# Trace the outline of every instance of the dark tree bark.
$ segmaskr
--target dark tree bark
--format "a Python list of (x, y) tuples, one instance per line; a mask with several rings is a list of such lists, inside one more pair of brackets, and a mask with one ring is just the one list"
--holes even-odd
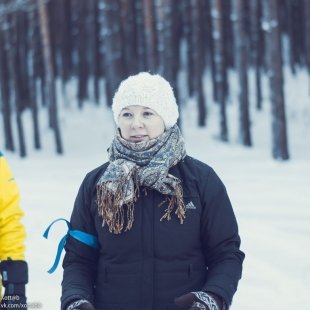
[(302, 36), (303, 30), (301, 24), (301, 18), (300, 1), (292, 0), (286, 0), (287, 15), (288, 28), (290, 47), (289, 52), (290, 50), (290, 64), (292, 73), (296, 75), (296, 65), (300, 64), (301, 60), (300, 59), (302, 40), (303, 40)]
[(247, 43), (245, 29), (245, 11), (244, 0), (233, 0), (232, 5), (232, 14), (234, 23), (233, 27), (234, 31), (235, 62), (239, 80), (239, 137), (240, 143), (246, 146), (251, 146), (252, 144), (251, 140), (250, 127), (249, 107), (248, 82), (247, 70), (248, 66)]
[[(310, 1), (308, 0), (304, 0), (304, 35), (305, 47), (305, 51), (306, 65), (308, 70), (309, 76), (310, 74), (310, 31)], [(309, 89), (309, 94), (310, 92), (310, 87)]]
[(212, 29), (211, 16), (210, 1), (208, 0), (202, 2), (202, 12), (203, 16), (202, 17), (202, 25), (204, 36), (203, 42), (204, 52), (204, 66), (208, 68), (209, 66), (209, 70), (210, 72), (213, 70), (212, 65), (213, 64), (212, 60), (213, 50)]
[(111, 0), (101, 0), (100, 11), (100, 21), (102, 32), (101, 32), (103, 44), (104, 63), (105, 67), (106, 89), (107, 101), (108, 105), (111, 105), (113, 96), (122, 79), (124, 78), (126, 72), (124, 72), (123, 67), (124, 67), (122, 51), (122, 38), (120, 24), (120, 14), (119, 16), (120, 8), (119, 1)]
[(233, 27), (231, 23), (230, 17), (231, 7), (231, 1), (223, 0), (221, 5), (222, 7), (221, 11), (222, 11), (223, 38), (223, 42), (224, 58), (223, 56), (224, 68), (225, 68), (223, 77), (224, 81), (224, 87), (226, 100), (228, 99), (229, 93), (228, 72), (229, 68), (233, 68), (234, 64), (234, 57), (233, 48), (231, 48), (233, 45)]
[[(152, 0), (143, 0), (143, 8), (144, 26), (145, 42), (146, 60), (146, 64), (147, 70), (155, 71), (157, 66), (157, 56), (156, 41), (155, 18), (155, 12)], [(166, 4), (167, 6), (170, 4)]]
[(147, 69), (146, 63), (145, 36), (144, 31), (144, 27), (143, 23), (144, 23), (143, 11), (143, 7), (142, 0), (136, 0), (135, 3), (135, 14), (136, 18), (135, 19), (136, 23), (136, 27), (137, 47), (136, 46), (137, 51), (138, 67), (138, 71), (143, 71)]
[(132, 75), (138, 71), (138, 63), (137, 44), (137, 40), (135, 20), (135, 1), (121, 0), (121, 19), (123, 43), (123, 49), (124, 61), (127, 74), (125, 75)]
[(211, 0), (209, 0), (205, 2), (207, 13), (206, 13), (208, 17), (207, 17), (205, 21), (207, 29), (207, 33), (208, 33), (206, 40), (207, 40), (208, 44), (207, 43), (209, 58), (208, 56), (209, 62), (209, 66), (211, 70), (212, 88), (212, 95), (213, 101), (217, 102), (217, 97), (218, 99), (217, 92), (216, 74), (215, 63), (215, 54), (214, 49), (213, 34), (212, 11)]
[(17, 81), (19, 85), (18, 103), (21, 110), (22, 111), (30, 106), (30, 98), (29, 94), (30, 94), (28, 83), (29, 67), (27, 60), (29, 60), (27, 56), (29, 47), (28, 48), (27, 34), (28, 24), (27, 17), (25, 12), (16, 12), (16, 51), (17, 49), (16, 58), (16, 71)]
[(77, 96), (78, 100), (78, 107), (81, 108), (83, 107), (83, 102), (88, 99), (88, 73), (89, 75), (88, 68), (88, 61), (87, 53), (89, 42), (87, 38), (88, 36), (87, 10), (87, 6), (89, 1), (80, 0), (77, 2), (78, 6), (78, 11), (79, 15), (78, 24), (78, 67), (77, 65), (78, 71), (78, 92)]
[(250, 50), (250, 54), (252, 57), (252, 62), (254, 69), (255, 73), (256, 105), (256, 109), (261, 110), (262, 108), (262, 100), (261, 77), (261, 72), (262, 60), (263, 50), (262, 45), (261, 26), (260, 22), (261, 16), (261, 2), (257, 0), (253, 0), (249, 2), (250, 8), (250, 35), (251, 41)]
[(29, 75), (28, 77), (29, 81), (28, 83), (29, 87), (30, 105), (32, 116), (33, 123), (33, 127), (34, 149), (41, 149), (41, 141), (39, 127), (38, 107), (37, 102), (36, 82), (35, 69), (35, 64), (36, 60), (35, 59), (37, 44), (35, 31), (36, 27), (36, 19), (37, 21), (36, 11), (33, 10), (28, 13), (28, 22), (29, 26), (28, 33), (29, 48), (27, 58), (28, 59)]
[(226, 111), (225, 79), (226, 70), (225, 66), (224, 57), (223, 28), (223, 14), (222, 10), (223, 6), (222, 4), (222, 0), (211, 0), (212, 20), (212, 36), (214, 44), (215, 77), (216, 76), (215, 80), (216, 84), (217, 100), (220, 106), (220, 140), (224, 141), (228, 141), (228, 131)]
[[(71, 23), (72, 25), (71, 16), (71, 10), (70, 6), (72, 0), (51, 0), (49, 8), (49, 16), (51, 33), (52, 45), (54, 45), (52, 52), (55, 65), (54, 68), (56, 69), (55, 76), (61, 81), (62, 95), (65, 105), (69, 105), (67, 92), (66, 85), (72, 73), (72, 53), (71, 55), (72, 48)], [(90, 2), (90, 0), (86, 2)]]
[(270, 98), (272, 109), (272, 155), (274, 159), (283, 160), (289, 159), (286, 127), (285, 104), (284, 99), (283, 84), (282, 61), (281, 53), (282, 51), (278, 15), (277, 0), (264, 0), (263, 5), (264, 29), (265, 31), (266, 43), (267, 63), (269, 71), (269, 80)]
[(19, 60), (17, 52), (17, 18), (16, 14), (12, 14), (7, 17), (7, 24), (8, 26), (5, 32), (5, 39), (9, 45), (8, 48), (8, 62), (9, 74), (11, 81), (11, 100), (14, 99), (15, 114), (17, 129), (19, 145), (19, 153), (21, 157), (26, 157), (26, 147), (22, 119), (21, 115), (22, 111), (21, 94), (21, 86), (18, 74)]
[(158, 72), (168, 80), (172, 86), (178, 103), (177, 73), (177, 64), (179, 60), (179, 40), (176, 26), (178, 22), (178, 13), (176, 9), (174, 4), (174, 0), (157, 0), (156, 3), (156, 17), (157, 23), (156, 25), (158, 42), (157, 46), (158, 60)]
[(39, 17), (37, 7), (33, 11), (33, 19), (29, 23), (30, 27), (34, 27), (30, 32), (33, 30), (33, 35), (29, 39), (30, 43), (29, 44), (31, 49), (31, 53), (33, 53), (32, 58), (31, 56), (30, 61), (33, 60), (33, 71), (34, 77), (36, 81), (36, 89), (38, 86), (37, 92), (38, 102), (41, 102), (42, 107), (47, 105), (45, 97), (44, 84), (45, 86), (44, 66), (42, 44), (40, 28)]
[(203, 41), (204, 34), (202, 30), (202, 17), (203, 9), (199, 0), (191, 0), (191, 14), (192, 28), (193, 34), (191, 43), (193, 50), (193, 66), (194, 70), (192, 78), (194, 82), (194, 90), (197, 96), (198, 110), (198, 126), (205, 126), (206, 122), (207, 112), (203, 87), (204, 60), (204, 56), (203, 54), (204, 48), (202, 43)]
[(191, 11), (190, 1), (186, 0), (183, 1), (182, 11), (183, 31), (183, 35), (185, 39), (186, 45), (186, 65), (187, 79), (188, 93), (189, 97), (193, 96), (194, 92), (194, 87), (193, 78), (192, 78), (194, 74), (194, 64), (192, 55), (193, 53), (193, 48), (191, 44), (192, 32), (192, 27), (191, 14), (188, 13)]
[[(181, 17), (176, 5), (175, 0), (168, 0), (166, 1), (160, 0), (155, 1), (156, 15), (157, 43), (158, 65), (158, 73), (168, 80), (173, 88), (177, 103), (179, 104), (179, 92), (177, 80), (179, 65), (180, 33), (180, 29), (179, 25)], [(181, 129), (181, 123), (179, 118), (178, 123)]]
[(56, 152), (59, 154), (63, 154), (63, 148), (60, 130), (59, 126), (58, 113), (56, 93), (55, 84), (55, 79), (52, 61), (51, 48), (50, 43), (48, 18), (46, 6), (44, 0), (37, 0), (39, 15), (41, 35), (43, 54), (44, 58), (45, 78), (45, 85), (46, 97), (48, 101), (48, 105), (50, 114), (51, 125), (55, 135)]
[(71, 19), (70, 0), (59, 0), (59, 6), (62, 12), (60, 12), (59, 17), (63, 26), (61, 30), (60, 39), (59, 37), (61, 49), (61, 59), (62, 75), (63, 83), (66, 83), (69, 79), (72, 73), (72, 40), (70, 31), (71, 23)]
[(98, 18), (99, 14), (98, 10), (99, 10), (98, 6), (99, 4), (97, 0), (91, 0), (87, 2), (88, 18), (87, 17), (88, 23), (87, 21), (88, 27), (88, 33), (85, 35), (88, 37), (89, 45), (87, 54), (88, 70), (89, 77), (92, 81), (93, 93), (93, 97), (96, 104), (99, 105), (100, 96), (99, 85), (101, 74), (101, 70), (100, 47), (100, 41), (99, 43), (100, 33), (99, 20)]
[(12, 125), (12, 114), (10, 102), (10, 93), (8, 59), (7, 53), (9, 52), (9, 45), (8, 41), (4, 39), (4, 34), (7, 30), (6, 29), (7, 26), (5, 21), (0, 26), (1, 27), (0, 36), (0, 89), (1, 97), (0, 95), (1, 101), (1, 110), (3, 119), (4, 131), (5, 149), (12, 151), (16, 150), (15, 149), (13, 134)]

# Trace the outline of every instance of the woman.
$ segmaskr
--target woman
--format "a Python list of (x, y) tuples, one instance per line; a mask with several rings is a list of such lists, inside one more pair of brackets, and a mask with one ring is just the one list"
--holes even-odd
[(209, 309), (228, 309), (240, 278), (244, 254), (239, 249), (240, 241), (236, 220), (224, 186), (212, 168), (186, 154), (183, 138), (176, 123), (179, 115), (175, 97), (172, 89), (168, 82), (160, 76), (143, 72), (122, 81), (114, 97), (112, 108), (118, 129), (109, 151), (109, 161), (98, 168), (87, 174), (80, 188), (71, 218), (71, 228), (81, 230), (98, 238), (99, 248), (95, 249), (69, 237), (66, 246), (66, 253), (63, 264), (64, 270), (62, 300), (62, 309), (103, 310), (120, 309), (124, 310)]

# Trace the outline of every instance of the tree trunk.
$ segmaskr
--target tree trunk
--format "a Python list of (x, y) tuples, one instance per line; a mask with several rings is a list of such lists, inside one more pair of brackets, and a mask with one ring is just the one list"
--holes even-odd
[(124, 60), (126, 71), (126, 75), (131, 75), (137, 72), (138, 65), (137, 46), (137, 40), (135, 20), (135, 1), (121, 0), (121, 19), (123, 42), (123, 48)]
[[(306, 64), (308, 71), (310, 77), (310, 35), (310, 1), (308, 0), (304, 0), (304, 28), (305, 28), (304, 32), (305, 48), (306, 51), (305, 52)], [(310, 93), (310, 87), (309, 88), (309, 95)], [(309, 85), (310, 86), (310, 82)]]
[(207, 113), (204, 93), (203, 88), (204, 57), (203, 52), (203, 47), (202, 42), (203, 42), (202, 19), (202, 12), (201, 2), (198, 0), (191, 0), (191, 14), (192, 28), (193, 34), (191, 43), (193, 51), (193, 56), (192, 54), (194, 64), (193, 65), (194, 70), (192, 78), (194, 82), (194, 90), (196, 94), (197, 98), (198, 108), (198, 125), (202, 127), (206, 125), (206, 119)]
[[(159, 74), (164, 75), (164, 74), (168, 75), (168, 79), (171, 77), (168, 71), (169, 64), (168, 61), (170, 57), (167, 57), (167, 53), (171, 53), (170, 46), (166, 46), (169, 42), (166, 37), (170, 38), (170, 43), (172, 35), (171, 32), (172, 28), (167, 25), (166, 21), (168, 17), (167, 12), (167, 8), (164, 0), (155, 0), (156, 15), (156, 19), (157, 39), (157, 44), (158, 66), (158, 70)], [(170, 6), (170, 1), (169, 4)]]
[(143, 7), (142, 0), (136, 0), (135, 3), (135, 13), (136, 19), (135, 17), (136, 27), (135, 25), (137, 40), (137, 51), (138, 67), (138, 71), (143, 71), (147, 69), (146, 64), (146, 58), (145, 39), (144, 28), (143, 21), (144, 23), (143, 14)]
[(36, 11), (30, 11), (28, 14), (28, 22), (29, 26), (28, 35), (29, 47), (27, 59), (28, 59), (29, 75), (28, 80), (29, 88), (30, 104), (32, 116), (33, 124), (34, 149), (41, 149), (41, 143), (39, 127), (38, 109), (37, 102), (36, 84), (35, 67), (36, 43), (35, 35)]
[(274, 159), (285, 160), (289, 159), (289, 155), (288, 151), (286, 125), (285, 108), (283, 86), (282, 59), (281, 54), (282, 48), (279, 27), (277, 0), (264, 0), (263, 5), (264, 26), (266, 41), (267, 65), (269, 69), (269, 80), (270, 98), (272, 109), (272, 154)]
[(63, 26), (60, 39), (61, 41), (61, 55), (62, 73), (63, 83), (66, 83), (69, 79), (72, 73), (72, 40), (70, 30), (71, 25), (71, 21), (70, 0), (62, 1), (64, 0), (59, 0), (59, 4), (62, 11), (60, 15), (61, 17), (61, 22)]
[(183, 29), (186, 45), (186, 65), (187, 81), (188, 93), (189, 97), (193, 96), (194, 92), (193, 76), (194, 74), (194, 63), (192, 53), (193, 55), (193, 48), (191, 44), (192, 32), (192, 26), (190, 10), (191, 10), (190, 1), (186, 0), (183, 3), (182, 11)]
[(293, 8), (291, 0), (286, 0), (286, 5), (287, 11), (288, 17), (287, 15), (288, 31), (289, 41), (290, 45), (289, 50), (289, 61), (292, 74), (296, 75), (296, 67), (295, 69), (296, 62), (295, 64), (296, 54), (295, 39), (295, 35), (293, 21), (294, 23), (293, 17), (293, 13), (294, 8)]
[(93, 70), (94, 78), (94, 93), (95, 101), (99, 106), (100, 100), (100, 79), (103, 75), (102, 66), (102, 56), (100, 50), (100, 33), (99, 12), (99, 1), (95, 0), (93, 2), (93, 27), (94, 35), (93, 40), (93, 45), (92, 58), (94, 58), (94, 66)]
[(0, 88), (2, 107), (1, 111), (3, 119), (4, 131), (5, 149), (12, 151), (15, 150), (13, 134), (11, 116), (12, 110), (11, 112), (10, 98), (9, 73), (8, 62), (8, 58), (7, 54), (9, 50), (8, 42), (4, 38), (4, 33), (6, 30), (0, 32)]
[(239, 137), (240, 143), (246, 146), (252, 146), (250, 130), (249, 109), (248, 86), (248, 82), (247, 69), (248, 65), (247, 48), (247, 43), (245, 29), (245, 8), (243, 0), (233, 0), (232, 5), (232, 13), (234, 24), (233, 26), (235, 42), (234, 40), (235, 50), (235, 62), (239, 80)]
[(249, 2), (250, 8), (250, 25), (251, 31), (250, 29), (251, 39), (250, 54), (252, 57), (252, 63), (254, 67), (255, 74), (256, 104), (256, 108), (261, 111), (262, 108), (262, 101), (261, 78), (261, 69), (262, 61), (261, 56), (263, 53), (261, 35), (261, 27), (260, 23), (261, 13), (261, 3), (257, 0), (253, 0)]
[(89, 42), (87, 38), (88, 36), (87, 9), (88, 1), (80, 0), (78, 3), (78, 17), (79, 15), (78, 23), (78, 54), (78, 92), (77, 96), (78, 100), (78, 107), (81, 108), (83, 107), (83, 103), (88, 97), (88, 67), (89, 65), (87, 59), (87, 53)]
[(153, 72), (155, 71), (157, 66), (156, 39), (155, 20), (154, 22), (155, 16), (153, 1), (151, 0), (143, 0), (143, 6), (144, 28), (145, 38), (146, 62), (147, 70), (149, 70)]
[(46, 99), (48, 100), (48, 104), (50, 113), (51, 125), (55, 135), (56, 152), (59, 154), (63, 154), (63, 148), (58, 118), (57, 102), (55, 85), (55, 81), (52, 60), (50, 41), (49, 32), (49, 27), (47, 11), (46, 6), (44, 0), (37, 0), (38, 7), (39, 11), (39, 17), (40, 23), (41, 37), (43, 52), (44, 63), (45, 73), (45, 83)]
[(176, 8), (175, 8), (173, 0), (157, 0), (156, 3), (156, 22), (157, 35), (158, 67), (158, 71), (163, 77), (169, 81), (174, 91), (178, 103), (177, 73), (176, 64), (178, 61), (179, 55), (176, 49), (178, 50), (179, 43), (176, 30), (177, 16)]
[(226, 106), (225, 83), (225, 78), (226, 70), (224, 60), (224, 54), (223, 31), (223, 23), (222, 0), (212, 0), (211, 3), (212, 25), (212, 36), (214, 44), (214, 51), (215, 73), (216, 78), (215, 78), (217, 93), (217, 101), (220, 105), (220, 140), (224, 141), (228, 141), (228, 130), (227, 125)]
[(120, 10), (119, 1), (111, 0), (100, 0), (102, 5), (100, 5), (100, 11), (101, 33), (103, 41), (104, 57), (105, 71), (106, 85), (107, 103), (111, 105), (113, 96), (122, 79), (124, 78), (126, 72), (124, 72), (123, 67), (124, 67), (122, 51), (122, 40), (120, 24), (120, 16), (119, 14)]
[(5, 40), (8, 45), (8, 63), (9, 73), (11, 81), (11, 100), (14, 99), (15, 112), (15, 116), (17, 124), (17, 129), (19, 145), (19, 152), (21, 157), (26, 157), (26, 147), (23, 127), (21, 114), (22, 112), (22, 105), (20, 101), (21, 92), (20, 85), (17, 73), (17, 69), (18, 65), (17, 61), (18, 59), (17, 50), (17, 33), (16, 24), (17, 26), (16, 18), (17, 20), (16, 14), (13, 14), (9, 16), (8, 15), (7, 20), (8, 26), (5, 32)]

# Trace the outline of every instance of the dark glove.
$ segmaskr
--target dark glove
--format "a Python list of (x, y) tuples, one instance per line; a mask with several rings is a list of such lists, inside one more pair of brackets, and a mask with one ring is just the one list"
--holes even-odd
[(190, 310), (197, 310), (201, 309), (210, 310), (225, 310), (226, 308), (225, 303), (221, 300), (222, 299), (214, 294), (206, 292), (200, 292), (202, 291), (198, 292), (193, 292), (183, 295), (179, 297), (175, 298), (175, 304), (181, 307), (186, 307)]
[(68, 310), (95, 310), (94, 306), (88, 301), (84, 299), (80, 299), (73, 302), (65, 309)]
[(2, 283), (5, 289), (5, 292), (1, 302), (1, 309), (14, 309), (18, 310), (27, 309), (27, 301), (25, 293), (25, 286), (28, 282), (28, 266), (25, 261), (17, 260), (12, 260), (8, 259), (0, 263), (0, 271), (2, 279)]

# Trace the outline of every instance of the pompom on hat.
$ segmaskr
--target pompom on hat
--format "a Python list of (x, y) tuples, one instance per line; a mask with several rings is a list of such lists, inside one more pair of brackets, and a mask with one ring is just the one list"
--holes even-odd
[(175, 125), (179, 116), (178, 108), (172, 87), (167, 80), (157, 74), (153, 75), (147, 72), (142, 72), (136, 75), (130, 76), (126, 79), (122, 81), (113, 98), (112, 109), (114, 116), (114, 120), (118, 126), (118, 118), (123, 108), (133, 105), (145, 106), (154, 110), (161, 116), (164, 122), (166, 129), (168, 129)]

